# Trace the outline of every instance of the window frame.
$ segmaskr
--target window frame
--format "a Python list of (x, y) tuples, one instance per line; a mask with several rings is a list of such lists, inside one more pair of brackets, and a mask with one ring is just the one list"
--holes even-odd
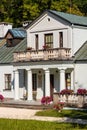
[(63, 31), (59, 32), (59, 47), (62, 48), (63, 48), (63, 32), (61, 32)]
[(5, 90), (11, 90), (11, 74), (4, 74), (5, 87)]
[[(49, 34), (44, 34), (44, 37), (45, 45), (49, 47), (49, 48), (53, 48), (53, 33), (47, 33)], [(48, 41), (47, 42), (47, 40), (48, 40)]]

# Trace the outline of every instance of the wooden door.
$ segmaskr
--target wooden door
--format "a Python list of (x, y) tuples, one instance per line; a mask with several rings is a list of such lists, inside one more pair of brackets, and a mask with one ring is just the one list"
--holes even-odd
[(53, 96), (54, 88), (54, 75), (52, 73), (50, 76), (50, 96), (54, 97)]

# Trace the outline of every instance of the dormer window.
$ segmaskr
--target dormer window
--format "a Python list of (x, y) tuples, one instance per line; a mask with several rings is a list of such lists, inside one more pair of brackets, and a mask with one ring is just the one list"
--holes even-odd
[(8, 47), (12, 47), (12, 37), (11, 39), (7, 39), (7, 45)]
[(53, 48), (53, 34), (51, 33), (49, 34), (45, 34), (45, 43), (44, 44), (50, 48)]

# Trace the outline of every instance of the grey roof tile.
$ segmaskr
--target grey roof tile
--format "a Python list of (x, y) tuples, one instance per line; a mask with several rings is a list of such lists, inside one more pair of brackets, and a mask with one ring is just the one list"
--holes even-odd
[(62, 12), (51, 10), (48, 11), (50, 12), (59, 17), (60, 17), (65, 20), (71, 23), (72, 24), (80, 25), (87, 26), (87, 17), (74, 15), (72, 14)]
[(7, 48), (6, 43), (2, 46), (0, 48), (0, 63), (9, 63), (13, 62), (13, 53), (16, 51), (25, 51), (27, 47), (27, 39), (25, 38), (26, 39), (22, 40), (19, 44), (14, 47), (8, 47)]

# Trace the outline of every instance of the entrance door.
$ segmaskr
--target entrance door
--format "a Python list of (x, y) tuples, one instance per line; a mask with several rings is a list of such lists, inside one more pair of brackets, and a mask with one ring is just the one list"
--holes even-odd
[(32, 75), (32, 79), (33, 91), (33, 99), (36, 100), (37, 88), (37, 74), (35, 73), (33, 74)]
[(53, 96), (54, 88), (54, 75), (52, 73), (50, 76), (50, 96), (54, 97)]

